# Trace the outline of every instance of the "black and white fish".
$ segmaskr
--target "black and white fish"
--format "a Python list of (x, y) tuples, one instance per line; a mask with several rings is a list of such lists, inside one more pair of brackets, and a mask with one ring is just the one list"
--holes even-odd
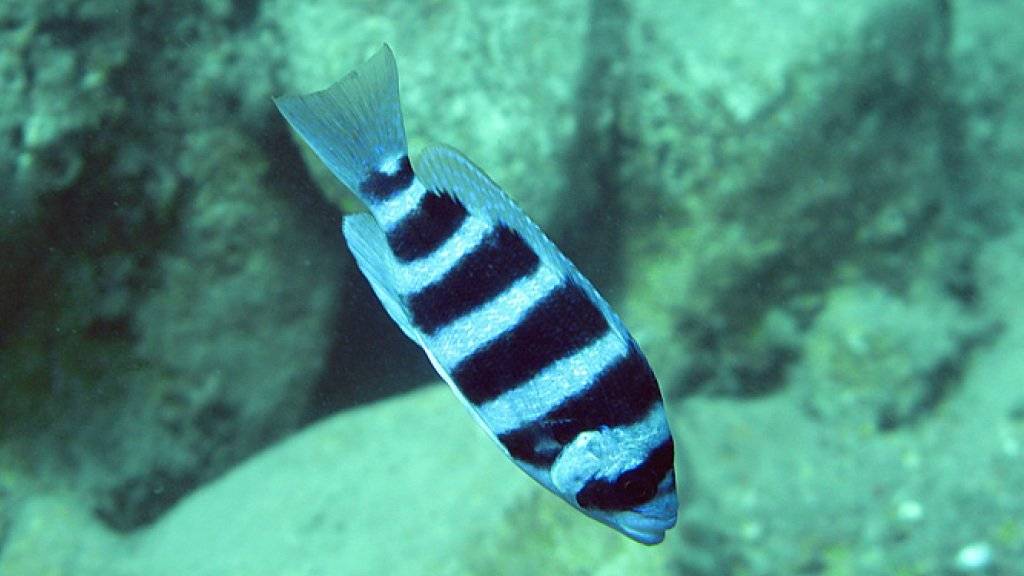
[(678, 507), (673, 464), (674, 447), (656, 378), (632, 337), (596, 289), (496, 184), (459, 152), (447, 147), (430, 147), (418, 158), (415, 173), (408, 157), (394, 55), (386, 44), (376, 55), (327, 90), (275, 100), (280, 112), (340, 181), (356, 193), (371, 213), (345, 216), (342, 231), (358, 265), (390, 316), (425, 352), (435, 368), (486, 431), (522, 470), (580, 511), (645, 544), (658, 544), (676, 521)]

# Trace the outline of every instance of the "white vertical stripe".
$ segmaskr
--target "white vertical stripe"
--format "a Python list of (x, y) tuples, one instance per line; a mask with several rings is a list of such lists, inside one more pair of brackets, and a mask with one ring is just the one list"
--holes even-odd
[(407, 158), (407, 153), (403, 151), (403, 152), (396, 154), (382, 162), (378, 167), (378, 171), (384, 174), (391, 176), (395, 175), (401, 167), (403, 158)]
[(389, 231), (415, 210), (426, 191), (419, 179), (414, 177), (412, 183), (404, 190), (379, 203), (372, 206), (373, 213), (383, 230)]
[(517, 280), (497, 296), (469, 313), (444, 326), (429, 342), (432, 351), (440, 363), (450, 369), (460, 361), (485, 345), (490, 341), (518, 325), (533, 306), (541, 299), (561, 284), (562, 279), (552, 268), (541, 265), (531, 274)]
[(468, 216), (454, 233), (437, 249), (425, 257), (406, 263), (398, 263), (395, 268), (395, 280), (400, 294), (407, 295), (417, 292), (441, 279), (465, 256), (471, 252), (492, 229), (492, 225), (476, 217)]
[(655, 405), (644, 419), (631, 425), (601, 430), (602, 444), (611, 450), (615, 457), (605, 459), (605, 465), (597, 475), (598, 479), (614, 480), (624, 472), (637, 467), (642, 464), (653, 450), (671, 436), (663, 404), (660, 402)]
[(622, 337), (610, 329), (605, 335), (571, 355), (553, 363), (527, 382), (508, 391), (480, 407), (480, 413), (483, 420), (489, 424), (494, 434), (499, 435), (522, 427), (536, 421), (572, 397), (586, 392), (598, 374), (616, 361), (628, 354), (628, 348)]

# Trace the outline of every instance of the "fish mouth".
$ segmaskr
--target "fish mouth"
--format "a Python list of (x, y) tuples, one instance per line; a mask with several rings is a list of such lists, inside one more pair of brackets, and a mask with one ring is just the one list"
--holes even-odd
[(632, 511), (628, 511), (619, 514), (617, 520), (619, 530), (631, 538), (643, 544), (650, 545), (658, 544), (664, 540), (665, 532), (675, 526), (677, 520), (676, 515), (657, 517), (653, 517)]

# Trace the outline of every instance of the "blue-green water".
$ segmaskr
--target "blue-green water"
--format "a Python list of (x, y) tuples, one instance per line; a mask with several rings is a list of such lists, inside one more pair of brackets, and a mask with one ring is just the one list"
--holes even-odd
[[(1024, 4), (1004, 0), (734, 1), (575, 0), (511, 3), (457, 1), (76, 1), (0, 2), (0, 575), (307, 574), (1024, 575), (1024, 270), (1024, 67)], [(644, 548), (583, 516), (531, 482), (498, 451), (384, 312), (356, 268), (338, 229), (342, 214), (362, 209), (288, 130), (270, 98), (325, 87), (374, 52), (385, 41), (396, 51), (410, 152), (439, 141), (465, 151), (556, 240), (615, 306), (647, 354), (661, 383), (679, 451), (680, 521), (660, 546)]]

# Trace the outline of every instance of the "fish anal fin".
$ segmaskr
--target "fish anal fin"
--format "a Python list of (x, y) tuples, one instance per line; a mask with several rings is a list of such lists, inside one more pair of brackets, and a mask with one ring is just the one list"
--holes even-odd
[(421, 341), (420, 334), (411, 321), (410, 315), (397, 290), (393, 275), (394, 260), (383, 231), (371, 215), (363, 213), (346, 216), (343, 221), (343, 234), (360, 270), (367, 279), (376, 295), (389, 315), (409, 338), (418, 343)]
[(483, 421), (476, 407), (467, 400), (447, 369), (438, 361), (428, 345), (425, 338), (412, 322), (410, 313), (398, 293), (393, 279), (394, 257), (386, 241), (385, 234), (373, 217), (368, 214), (353, 214), (345, 217), (343, 221), (343, 234), (359, 268), (367, 279), (371, 287), (387, 312), (409, 338), (415, 342), (423, 349), (434, 368), (485, 432), (507, 455), (507, 450), (498, 440), (487, 423)]

